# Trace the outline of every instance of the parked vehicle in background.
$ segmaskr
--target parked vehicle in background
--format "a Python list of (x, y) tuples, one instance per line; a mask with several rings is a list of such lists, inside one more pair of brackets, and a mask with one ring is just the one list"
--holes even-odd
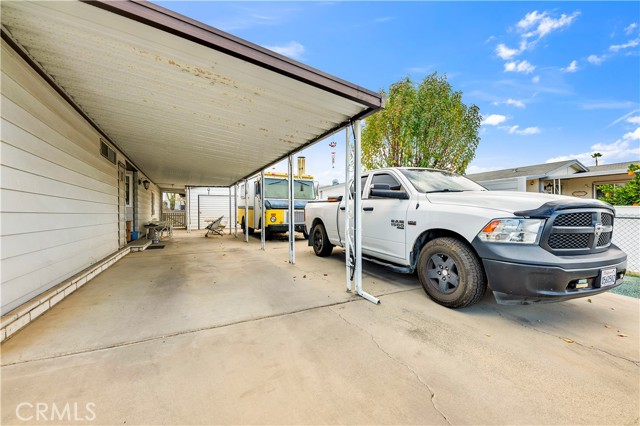
[[(371, 171), (361, 176), (362, 204), (362, 254), (365, 259), (388, 266), (399, 272), (417, 273), (424, 289), (433, 300), (447, 307), (459, 308), (471, 305), (481, 299), (489, 286), (499, 303), (518, 304), (559, 301), (601, 293), (621, 284), (626, 270), (626, 254), (611, 243), (615, 212), (611, 205), (595, 200), (585, 200), (564, 196), (522, 192), (490, 191), (462, 176), (445, 171), (417, 168), (391, 168)], [(317, 256), (329, 256), (334, 246), (343, 246), (345, 239), (344, 221), (345, 201), (340, 198), (336, 201), (317, 201), (307, 203), (305, 224), (310, 231), (309, 243)]]
[[(248, 233), (253, 234), (255, 229), (261, 229), (262, 207), (262, 196), (265, 196), (265, 239), (271, 239), (274, 233), (289, 231), (288, 189), (288, 174), (284, 173), (267, 172), (264, 177), (264, 192), (262, 189), (259, 177), (247, 181), (247, 199), (245, 203), (245, 191), (244, 184), (240, 185), (240, 189), (237, 196), (238, 216), (238, 221), (244, 233), (245, 226), (248, 226)], [(304, 209), (308, 201), (316, 199), (316, 192), (313, 177), (309, 175), (302, 175), (294, 179), (294, 221), (295, 231), (303, 233), (304, 237), (308, 237), (304, 224)]]

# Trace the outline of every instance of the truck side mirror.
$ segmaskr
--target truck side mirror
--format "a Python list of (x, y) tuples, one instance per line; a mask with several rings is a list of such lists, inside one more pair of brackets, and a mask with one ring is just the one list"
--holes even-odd
[(386, 184), (373, 184), (371, 186), (370, 195), (374, 197), (386, 198), (399, 199), (409, 199), (409, 194), (403, 191), (395, 190), (390, 190), (390, 185)]

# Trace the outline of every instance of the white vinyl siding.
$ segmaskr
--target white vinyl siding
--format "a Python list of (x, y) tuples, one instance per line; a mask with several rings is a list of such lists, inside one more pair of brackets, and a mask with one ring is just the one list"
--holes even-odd
[[(27, 301), (118, 249), (118, 206), (117, 167), (100, 155), (100, 135), (17, 55), (3, 43), (2, 48), (2, 119), (0, 173), (1, 228), (2, 310), (3, 314)], [(118, 153), (119, 160), (124, 161)]]
[[(145, 189), (143, 185), (139, 185), (135, 182), (134, 187), (134, 191), (137, 191), (137, 229), (141, 236), (145, 236), (146, 232), (144, 225), (152, 221), (158, 221), (160, 218), (160, 213), (161, 193), (159, 189), (155, 184), (151, 183), (149, 189)], [(148, 180), (146, 176), (140, 173), (139, 172), (138, 177), (141, 181)], [(155, 205), (153, 210), (151, 205), (152, 199), (151, 193), (155, 194), (154, 199)]]
[[(193, 187), (189, 189), (189, 221), (189, 229), (193, 230), (204, 229), (208, 224), (205, 220), (212, 219), (217, 219), (219, 216), (224, 215), (222, 223), (229, 226), (229, 188), (210, 187), (208, 192), (206, 187)], [(204, 205), (200, 205), (199, 195), (215, 197), (213, 198), (204, 198)], [(204, 210), (200, 210), (199, 207), (204, 207)]]

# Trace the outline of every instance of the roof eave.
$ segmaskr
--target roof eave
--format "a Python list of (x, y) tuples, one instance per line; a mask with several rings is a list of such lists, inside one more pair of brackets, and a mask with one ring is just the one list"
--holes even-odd
[(93, 0), (80, 0), (83, 2), (150, 26), (240, 59), (304, 83), (353, 101), (368, 107), (372, 112), (384, 106), (384, 100), (380, 94), (366, 89), (325, 73), (262, 47), (181, 15), (152, 3), (135, 0), (127, 1)]

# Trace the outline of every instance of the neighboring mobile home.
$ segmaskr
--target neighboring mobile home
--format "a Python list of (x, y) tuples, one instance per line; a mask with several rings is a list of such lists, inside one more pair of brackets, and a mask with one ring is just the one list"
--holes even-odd
[(630, 164), (640, 164), (640, 160), (636, 161), (588, 167), (576, 160), (558, 162), (519, 167), (466, 175), (471, 179), (491, 190), (508, 190), (559, 194), (573, 196), (581, 198), (597, 198), (601, 195), (596, 187), (609, 184), (623, 185), (632, 178), (626, 173)]

